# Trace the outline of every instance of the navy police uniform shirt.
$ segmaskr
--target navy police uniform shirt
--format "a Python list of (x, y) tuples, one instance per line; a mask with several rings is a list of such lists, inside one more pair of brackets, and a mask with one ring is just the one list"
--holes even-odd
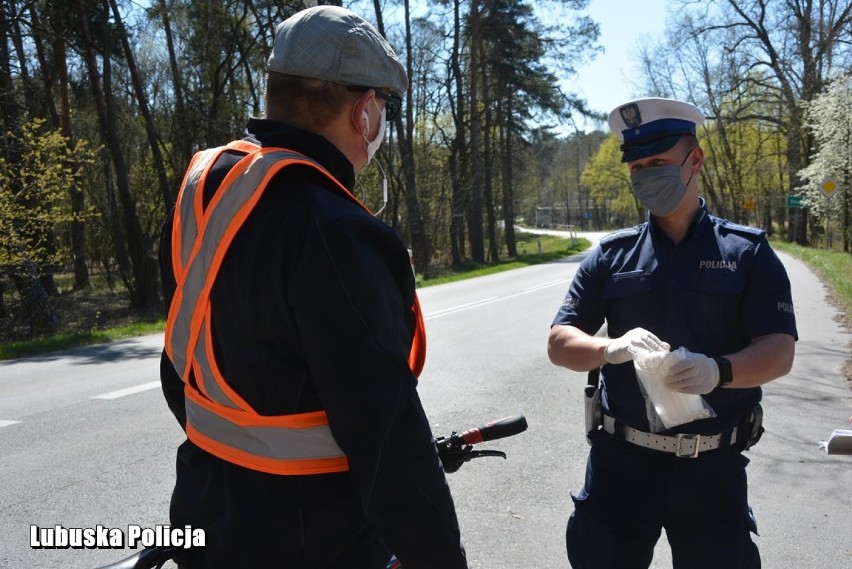
[[(752, 338), (775, 333), (797, 335), (790, 285), (785, 269), (768, 243), (763, 230), (735, 224), (709, 214), (704, 200), (685, 238), (676, 244), (652, 220), (635, 227), (616, 232), (602, 239), (598, 248), (582, 262), (553, 324), (574, 326), (591, 335), (595, 334), (606, 320), (609, 338), (619, 337), (635, 327), (645, 328), (676, 349), (682, 346), (690, 351), (714, 357), (737, 352), (749, 345)], [(650, 428), (643, 398), (632, 362), (617, 365), (607, 364), (602, 369), (604, 410), (622, 423), (647, 432)], [(667, 432), (714, 434), (731, 429), (761, 398), (761, 388), (736, 389), (719, 388), (703, 396), (717, 416), (674, 427)]]

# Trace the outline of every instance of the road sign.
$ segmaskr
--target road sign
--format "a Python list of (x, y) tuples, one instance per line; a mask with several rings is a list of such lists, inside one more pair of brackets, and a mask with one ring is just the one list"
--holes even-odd
[(753, 210), (757, 207), (756, 206), (755, 200), (751, 198), (747, 198), (743, 203), (743, 209), (748, 210)]
[(788, 208), (803, 208), (803, 202), (804, 196), (800, 195), (788, 195), (786, 198), (786, 204)]
[(826, 197), (831, 197), (836, 191), (839, 187), (836, 182), (829, 178), (827, 178), (819, 185), (820, 189)]

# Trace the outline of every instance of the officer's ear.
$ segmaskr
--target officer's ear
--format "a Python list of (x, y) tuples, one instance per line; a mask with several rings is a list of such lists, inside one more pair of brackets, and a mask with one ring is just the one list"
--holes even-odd
[(691, 170), (694, 173), (698, 173), (703, 165), (705, 157), (704, 152), (701, 146), (696, 145), (693, 149), (690, 156)]

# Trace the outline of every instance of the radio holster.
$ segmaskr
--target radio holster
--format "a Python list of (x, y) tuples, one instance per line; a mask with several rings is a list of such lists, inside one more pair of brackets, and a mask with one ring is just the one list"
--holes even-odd
[(753, 408), (747, 413), (740, 422), (737, 427), (738, 432), (746, 434), (741, 440), (739, 436), (737, 438), (742, 441), (742, 451), (747, 450), (756, 444), (762, 436), (765, 430), (762, 425), (763, 415), (761, 404), (755, 404)]
[(596, 368), (588, 372), (587, 380), (587, 384), (584, 389), (584, 400), (585, 420), (586, 440), (591, 446), (591, 435), (602, 428), (602, 415), (600, 385), (600, 369)]

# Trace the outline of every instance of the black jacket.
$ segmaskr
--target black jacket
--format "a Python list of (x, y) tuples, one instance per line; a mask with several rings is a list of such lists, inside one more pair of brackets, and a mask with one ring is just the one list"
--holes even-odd
[[(290, 166), (278, 173), (234, 240), (224, 260), (211, 294), (214, 348), (220, 369), (231, 387), (262, 415), (290, 414), (325, 409), (335, 439), (349, 458), (349, 472), (309, 476), (279, 476), (253, 471), (219, 459), (187, 441), (178, 448), (176, 485), (171, 506), (171, 525), (205, 528), (208, 547), (189, 558), (192, 567), (286, 567), (290, 569), (383, 569), (391, 551), (397, 555), (407, 569), (453, 569), (467, 567), (454, 507), (407, 359), (414, 331), (414, 282), (407, 251), (396, 233), (343, 195), (318, 173), (304, 166)], [(345, 156), (323, 137), (275, 121), (252, 119), (247, 127), (252, 141), (296, 150), (322, 163), (345, 187), (354, 187), (354, 171)], [(171, 410), (185, 428), (183, 384), (164, 353), (161, 367), (162, 387)], [(170, 252), (171, 215), (165, 225), (159, 258), (167, 307), (176, 291)], [(238, 157), (226, 152), (214, 167), (204, 188), (206, 204)]]

